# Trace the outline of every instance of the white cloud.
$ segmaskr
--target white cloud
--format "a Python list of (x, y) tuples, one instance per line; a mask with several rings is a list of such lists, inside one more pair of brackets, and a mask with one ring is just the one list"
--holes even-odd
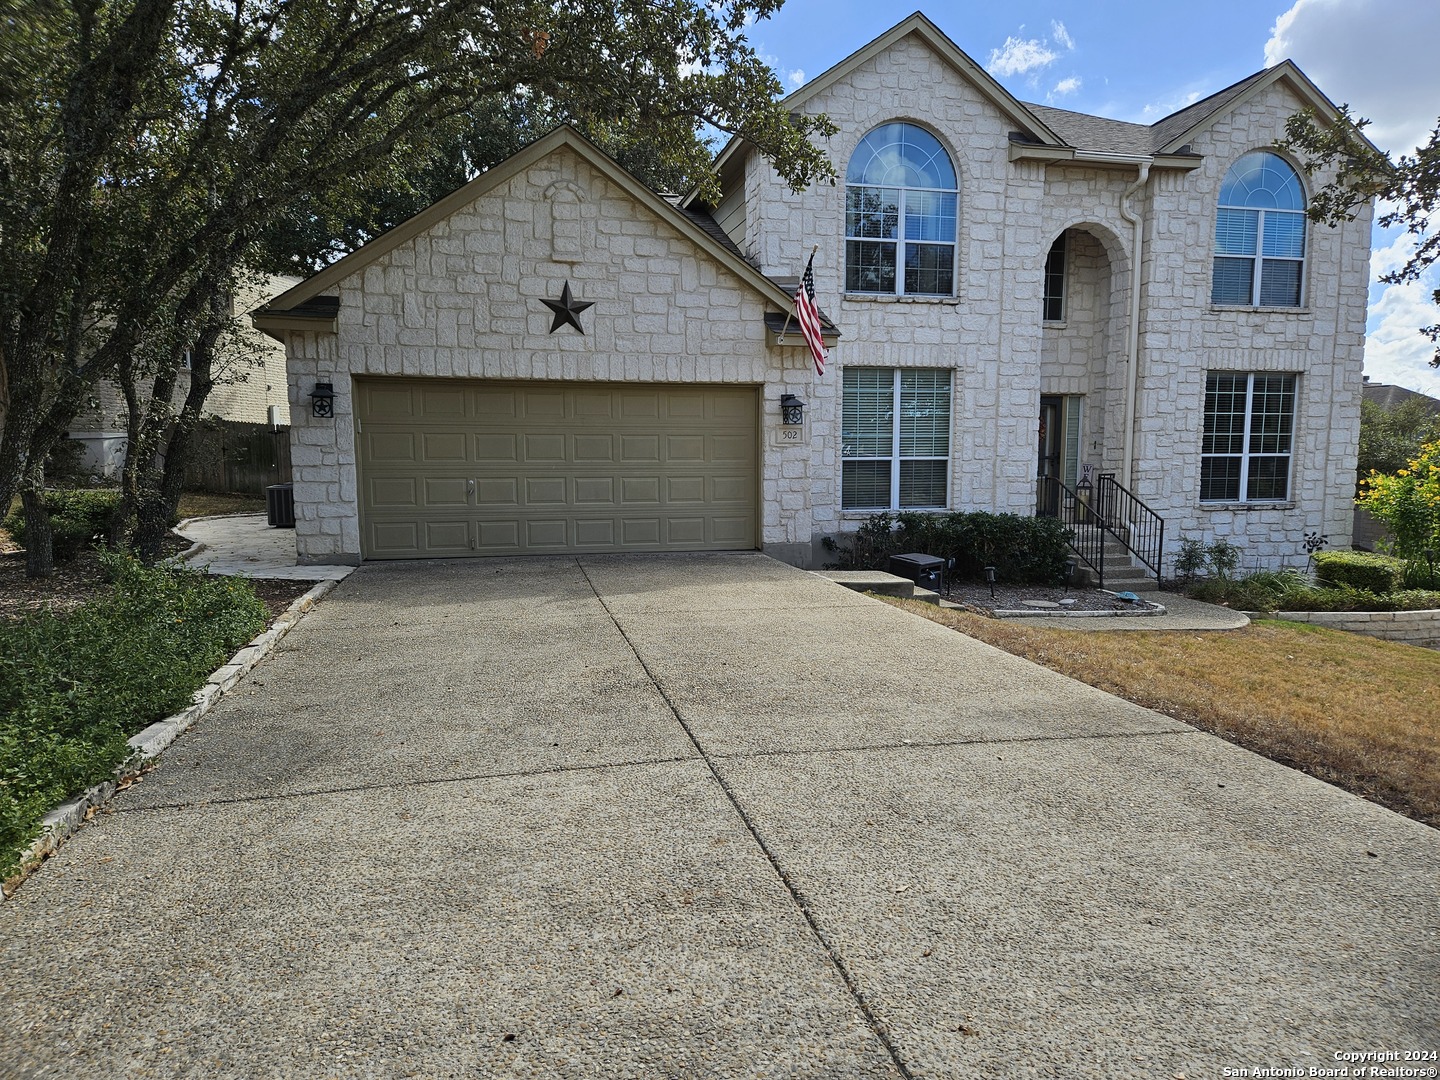
[(793, 90), (803, 86), (807, 79), (805, 72), (801, 69), (795, 69), (787, 73), (786, 77), (786, 81)]
[(1083, 81), (1078, 77), (1072, 76), (1060, 80), (1054, 87), (1050, 94), (1050, 98), (1063, 97), (1072, 94), (1080, 89)]
[(1434, 289), (1440, 286), (1440, 274), (1433, 270), (1424, 281), (1382, 287), (1378, 300), (1372, 300), (1368, 315), (1363, 371), (1375, 381), (1398, 385), (1440, 397), (1440, 373), (1428, 365), (1436, 346), (1420, 333), (1418, 328), (1437, 322), (1437, 308), (1429, 301)]
[(1076, 47), (1073, 39), (1062, 22), (1052, 20), (1052, 41), (1069, 51), (1073, 51)]
[(1048, 66), (1059, 58), (1059, 54), (1048, 47), (1043, 40), (1008, 37), (1001, 48), (992, 50), (987, 68), (990, 73), (1001, 76), (1021, 75)]
[(1289, 57), (1336, 103), (1349, 103), (1357, 114), (1373, 121), (1366, 134), (1380, 147), (1393, 153), (1409, 153), (1433, 131), (1440, 106), (1440, 69), (1427, 45), (1440, 37), (1440, 5), (1409, 0), (1300, 0), (1278, 17), (1265, 47), (1265, 63), (1269, 67)]

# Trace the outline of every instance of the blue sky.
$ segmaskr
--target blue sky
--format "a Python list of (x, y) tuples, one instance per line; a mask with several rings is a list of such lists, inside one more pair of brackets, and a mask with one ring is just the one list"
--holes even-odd
[[(1281, 59), (1293, 59), (1331, 99), (1374, 121), (1370, 138), (1392, 154), (1411, 151), (1428, 136), (1440, 113), (1440, 69), (1430, 52), (1440, 33), (1440, 4), (1418, 0), (1214, 0), (1205, 4), (1106, 2), (1073, 3), (1014, 0), (1008, 3), (936, 4), (920, 9), (1018, 98), (1134, 122), (1150, 123)], [(749, 38), (792, 90), (827, 69), (911, 13), (914, 8), (859, 0), (789, 0), (775, 17), (750, 28)], [(1404, 286), (1372, 285), (1367, 330), (1366, 375), (1440, 397), (1440, 374), (1427, 365), (1433, 346), (1416, 331), (1440, 318), (1427, 297), (1440, 283), (1440, 271), (1425, 282)], [(1409, 242), (1402, 230), (1375, 231), (1372, 273), (1376, 275), (1403, 263)]]

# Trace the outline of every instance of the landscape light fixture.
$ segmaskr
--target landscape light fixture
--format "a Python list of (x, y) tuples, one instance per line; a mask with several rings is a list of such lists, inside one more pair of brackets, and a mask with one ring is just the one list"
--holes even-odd
[(317, 418), (334, 418), (334, 391), (333, 384), (329, 382), (317, 382), (309, 395), (312, 403), (312, 415)]
[(991, 600), (995, 599), (995, 587), (997, 579), (997, 568), (993, 565), (984, 567), (985, 578), (990, 590)]
[(1426, 548), (1422, 553), (1426, 560), (1429, 568), (1429, 584), (1433, 588), (1435, 584), (1435, 563), (1437, 555), (1436, 549), (1432, 548)]
[(782, 418), (782, 424), (786, 426), (798, 426), (803, 424), (806, 403), (793, 394), (784, 394), (780, 400), (780, 406)]
[(1064, 573), (1064, 594), (1068, 596), (1069, 589), (1074, 585), (1078, 570), (1078, 559), (1072, 556), (1066, 560), (1066, 565)]

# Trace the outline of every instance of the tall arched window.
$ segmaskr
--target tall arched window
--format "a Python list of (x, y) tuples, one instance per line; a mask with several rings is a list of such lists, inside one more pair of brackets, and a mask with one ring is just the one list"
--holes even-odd
[(909, 295), (954, 295), (957, 191), (956, 173), (949, 156), (934, 136), (914, 124), (892, 122), (867, 133), (850, 159), (846, 177), (846, 288), (847, 292)]
[(1306, 234), (1305, 194), (1296, 171), (1275, 153), (1259, 150), (1242, 156), (1230, 169), (1221, 188), (1217, 217), (1215, 258), (1212, 283), (1212, 303), (1225, 305), (1292, 307), (1300, 305)]

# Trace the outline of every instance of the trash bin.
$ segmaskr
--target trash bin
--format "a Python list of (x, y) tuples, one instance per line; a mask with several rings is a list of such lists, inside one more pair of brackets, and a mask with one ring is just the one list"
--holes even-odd
[(266, 496), (268, 524), (272, 527), (285, 528), (295, 528), (295, 520), (293, 490), (293, 483), (267, 486), (265, 490)]
[(918, 587), (935, 591), (942, 590), (944, 561), (938, 557), (919, 553), (910, 553), (892, 556), (889, 563), (889, 572), (897, 576), (904, 577), (914, 581)]

